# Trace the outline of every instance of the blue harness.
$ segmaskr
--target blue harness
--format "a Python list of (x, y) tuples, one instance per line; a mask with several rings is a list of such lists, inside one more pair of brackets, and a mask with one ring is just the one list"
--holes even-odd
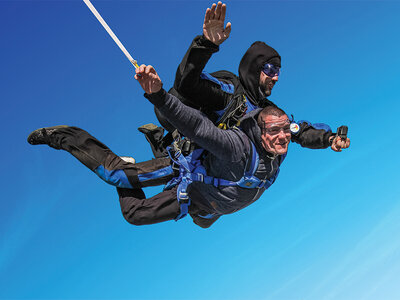
[[(185, 157), (178, 148), (167, 147), (170, 157), (177, 167), (179, 165), (179, 176), (174, 178), (165, 186), (164, 190), (168, 190), (177, 185), (178, 185), (177, 194), (177, 198), (180, 205), (180, 213), (175, 220), (177, 221), (187, 215), (191, 201), (188, 196), (187, 189), (192, 182), (202, 182), (206, 184), (210, 184), (216, 187), (227, 186), (237, 186), (248, 189), (259, 188), (268, 188), (272, 185), (279, 173), (279, 168), (272, 178), (261, 180), (254, 175), (258, 169), (259, 161), (259, 156), (253, 143), (251, 143), (251, 151), (250, 160), (247, 161), (245, 171), (243, 177), (238, 181), (232, 181), (213, 177), (207, 175), (204, 166), (202, 165), (201, 158), (204, 152), (204, 149), (197, 149), (193, 151)], [(215, 213), (204, 216), (199, 216), (207, 219), (212, 218), (219, 214)]]

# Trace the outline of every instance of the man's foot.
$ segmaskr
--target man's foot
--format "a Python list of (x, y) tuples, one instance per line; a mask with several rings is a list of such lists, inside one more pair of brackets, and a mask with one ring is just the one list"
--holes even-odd
[(139, 127), (138, 130), (144, 134), (147, 135), (153, 132), (157, 131), (162, 130), (162, 128), (155, 125), (151, 123), (147, 124), (146, 124)]
[(155, 125), (151, 123), (142, 126), (138, 128), (139, 131), (145, 135), (146, 139), (150, 144), (153, 153), (156, 158), (163, 157), (167, 155), (165, 150), (166, 146), (163, 139), (164, 135), (164, 129)]
[(70, 127), (65, 125), (61, 125), (59, 126), (40, 128), (34, 131), (28, 136), (27, 140), (29, 144), (33, 145), (46, 144), (56, 149), (60, 149), (60, 146), (51, 139), (51, 137), (56, 130), (57, 132), (57, 129)]
[(135, 164), (135, 159), (132, 157), (124, 156), (120, 156), (120, 158), (126, 162), (128, 162), (134, 164)]

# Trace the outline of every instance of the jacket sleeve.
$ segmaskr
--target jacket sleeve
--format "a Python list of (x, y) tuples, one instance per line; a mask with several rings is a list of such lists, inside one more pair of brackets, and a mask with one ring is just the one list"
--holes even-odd
[(244, 153), (249, 153), (249, 145), (242, 134), (237, 130), (223, 130), (218, 128), (203, 114), (197, 110), (183, 104), (179, 99), (162, 89), (159, 92), (151, 94), (145, 94), (146, 98), (155, 105), (174, 127), (185, 136), (191, 139), (197, 144), (211, 153), (220, 159), (234, 162), (242, 159)]
[(200, 107), (216, 111), (225, 108), (233, 91), (233, 85), (227, 88), (228, 84), (217, 79), (208, 74), (202, 72), (211, 55), (219, 50), (219, 46), (216, 45), (202, 36), (197, 36), (192, 42), (177, 70), (174, 85), (174, 87), (181, 95), (194, 104)]
[(321, 123), (312, 124), (307, 121), (299, 121), (297, 124), (299, 125), (299, 129), (296, 133), (292, 131), (292, 136), (291, 141), (299, 144), (303, 147), (314, 149), (324, 149), (330, 146), (329, 139), (331, 136), (335, 135), (329, 126), (325, 124)]

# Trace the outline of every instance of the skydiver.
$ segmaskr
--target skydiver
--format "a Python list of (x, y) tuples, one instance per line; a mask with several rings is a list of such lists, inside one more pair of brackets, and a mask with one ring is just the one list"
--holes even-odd
[[(125, 161), (115, 154), (110, 149), (81, 128), (66, 126), (58, 126), (37, 129), (29, 135), (28, 142), (33, 145), (46, 144), (55, 149), (61, 149), (69, 152), (106, 182), (117, 187), (122, 213), (128, 222), (135, 225), (153, 224), (169, 220), (177, 220), (189, 213), (196, 224), (204, 228), (211, 226), (220, 216), (233, 213), (249, 205), (258, 199), (267, 188), (274, 183), (279, 173), (279, 168), (287, 153), (289, 142), (293, 141), (307, 148), (326, 148), (330, 145), (333, 150), (338, 151), (349, 147), (351, 141), (347, 138), (343, 139), (328, 130), (316, 129), (307, 123), (298, 124), (291, 122), (285, 112), (276, 106), (269, 106), (253, 110), (242, 119), (240, 130), (237, 126), (227, 130), (219, 129), (205, 116), (196, 110), (185, 105), (174, 96), (166, 92), (162, 87), (162, 81), (152, 66), (141, 65), (136, 71), (135, 77), (145, 92), (145, 96), (167, 119), (177, 129), (201, 147), (192, 153), (192, 159), (181, 154), (179, 147), (170, 148), (170, 158), (163, 158), (135, 164)], [(143, 187), (167, 184), (164, 191), (146, 200)]]
[[(238, 124), (241, 117), (254, 109), (275, 104), (267, 99), (279, 78), (281, 65), (281, 58), (277, 51), (263, 42), (259, 41), (253, 43), (243, 56), (239, 65), (239, 77), (228, 71), (220, 71), (209, 74), (202, 71), (213, 53), (219, 52), (219, 46), (229, 37), (231, 30), (231, 23), (229, 22), (225, 25), (226, 5), (219, 2), (206, 9), (203, 26), (203, 35), (195, 37), (186, 53), (177, 70), (174, 85), (170, 92), (176, 96), (187, 105), (200, 110), (221, 128), (229, 128)], [(145, 133), (156, 157), (165, 156), (164, 148), (171, 140), (166, 139), (162, 140), (163, 133), (162, 129), (153, 125), (139, 127), (140, 132)], [(163, 116), (156, 107), (155, 109), (156, 115), (164, 128), (171, 132), (175, 129)]]

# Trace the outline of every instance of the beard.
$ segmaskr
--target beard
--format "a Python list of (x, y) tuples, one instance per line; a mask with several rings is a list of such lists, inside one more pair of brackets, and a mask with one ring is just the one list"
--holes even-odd
[(271, 79), (269, 78), (268, 77), (265, 81), (261, 82), (259, 86), (259, 90), (262, 96), (265, 98), (271, 95), (271, 91), (272, 91), (271, 85), (273, 88), (273, 83)]

